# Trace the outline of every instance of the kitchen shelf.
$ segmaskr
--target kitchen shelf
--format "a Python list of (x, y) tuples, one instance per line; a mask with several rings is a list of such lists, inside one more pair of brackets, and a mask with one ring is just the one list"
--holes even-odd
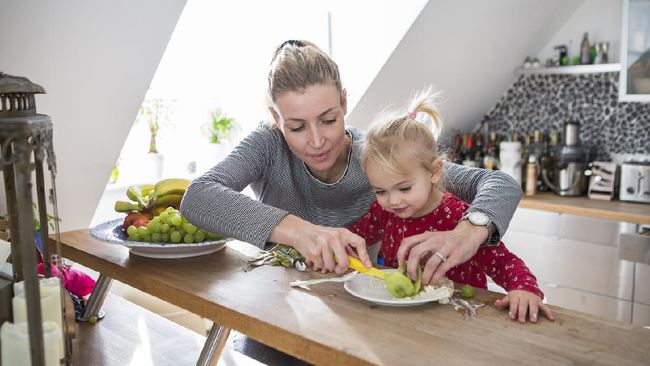
[(553, 67), (530, 68), (528, 69), (520, 68), (516, 70), (517, 74), (580, 74), (593, 73), (616, 72), (621, 72), (621, 63), (610, 63), (608, 64), (582, 65), (577, 65)]
[(77, 323), (77, 332), (73, 342), (72, 365), (126, 365), (130, 364), (147, 365), (186, 365), (195, 364), (199, 357), (205, 338), (184, 327), (151, 312), (118, 296), (108, 294), (102, 308), (107, 315), (95, 324), (85, 322)]
[(619, 201), (608, 201), (594, 200), (590, 199), (585, 196), (575, 197), (558, 196), (552, 193), (539, 193), (533, 196), (523, 196), (518, 206), (522, 208), (534, 209), (552, 212), (599, 218), (608, 220), (628, 222), (647, 225), (650, 224), (650, 204), (625, 202)]

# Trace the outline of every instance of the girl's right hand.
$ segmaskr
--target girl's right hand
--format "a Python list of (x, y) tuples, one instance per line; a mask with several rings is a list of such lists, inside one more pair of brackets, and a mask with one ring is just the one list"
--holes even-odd
[(269, 238), (270, 241), (292, 246), (305, 256), (307, 261), (313, 263), (313, 269), (327, 272), (334, 271), (338, 274), (344, 273), (349, 267), (348, 255), (358, 256), (367, 268), (372, 266), (366, 247), (364, 239), (344, 228), (335, 228), (325, 227), (313, 224), (292, 215), (287, 215), (274, 230)]

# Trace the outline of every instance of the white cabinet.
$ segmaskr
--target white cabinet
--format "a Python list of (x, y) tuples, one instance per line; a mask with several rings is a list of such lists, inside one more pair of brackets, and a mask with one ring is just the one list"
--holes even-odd
[(645, 102), (650, 101), (650, 20), (650, 0), (624, 0), (621, 51), (622, 69), (620, 74), (619, 97), (619, 101), (632, 101)]
[[(607, 220), (528, 209), (518, 208), (503, 241), (509, 249), (523, 259), (538, 279), (541, 288), (547, 298), (548, 303), (619, 321), (643, 323), (650, 315), (650, 266), (619, 259), (618, 234), (629, 230), (628, 224)], [(633, 310), (640, 309), (638, 314)]]

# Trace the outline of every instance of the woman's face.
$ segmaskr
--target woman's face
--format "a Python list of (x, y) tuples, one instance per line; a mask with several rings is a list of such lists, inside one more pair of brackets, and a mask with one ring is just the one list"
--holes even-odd
[(308, 86), (305, 90), (286, 92), (276, 97), (275, 106), (271, 111), (276, 123), (282, 132), (291, 151), (305, 163), (313, 175), (325, 182), (336, 181), (342, 173), (347, 162), (348, 140), (345, 135), (344, 116), (347, 110), (345, 91), (340, 92), (332, 82)]

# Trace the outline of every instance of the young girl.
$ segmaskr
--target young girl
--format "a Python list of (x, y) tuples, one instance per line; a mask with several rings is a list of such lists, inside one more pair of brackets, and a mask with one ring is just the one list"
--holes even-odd
[[(369, 246), (381, 240), (380, 252), (387, 266), (394, 268), (404, 264), (404, 259), (399, 260), (398, 251), (405, 238), (428, 231), (448, 231), (454, 229), (465, 217), (469, 204), (450, 193), (441, 191), (441, 183), (443, 179), (443, 159), (437, 150), (436, 138), (429, 124), (433, 124), (438, 132), (441, 126), (441, 118), (433, 102), (435, 97), (430, 88), (416, 95), (407, 112), (386, 114), (377, 121), (369, 131), (361, 151), (361, 161), (377, 199), (370, 207), (369, 212), (348, 229), (364, 238)], [(446, 276), (455, 282), (471, 285), (475, 287), (487, 288), (486, 275), (492, 277), (494, 281), (508, 291), (508, 295), (496, 302), (497, 307), (510, 307), (510, 318), (525, 322), (527, 318), (536, 323), (539, 309), (550, 319), (554, 319), (553, 313), (542, 301), (544, 295), (538, 287), (535, 276), (531, 273), (522, 260), (508, 250), (501, 241), (497, 246), (484, 246), (470, 259), (450, 269)], [(421, 256), (423, 261), (445, 262), (447, 257), (438, 251), (427, 251), (429, 257)], [(417, 248), (409, 248), (411, 258), (418, 252)]]

